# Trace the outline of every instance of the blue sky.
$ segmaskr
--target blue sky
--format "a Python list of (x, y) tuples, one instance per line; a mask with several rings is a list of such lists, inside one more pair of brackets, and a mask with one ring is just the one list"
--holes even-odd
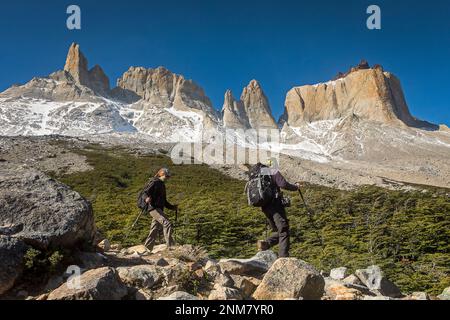
[[(286, 1), (251, 0), (241, 1), (192, 0), (176, 1), (129, 0), (125, 1), (98, 1), (66, 0), (29, 1), (17, 0), (0, 3), (0, 92), (15, 83), (23, 83), (35, 76), (46, 75), (63, 67), (67, 50), (71, 42), (79, 42), (91, 65), (100, 64), (114, 84), (117, 78), (131, 66), (157, 67), (162, 66), (193, 80), (203, 87), (216, 108), (221, 108), (225, 91), (230, 88), (237, 97), (252, 78), (259, 80), (268, 96), (276, 118), (282, 114), (286, 92), (294, 86), (327, 81), (339, 71), (345, 71), (364, 57), (372, 64), (378, 63), (401, 79), (410, 109), (414, 116), (437, 123), (450, 123), (450, 0), (411, 1), (407, 0), (373, 1), (358, 0)], [(69, 31), (66, 27), (66, 7), (71, 4), (78, 4), (82, 10), (82, 31)], [(378, 4), (382, 10), (382, 30), (371, 31), (366, 28), (366, 8), (371, 4)]]

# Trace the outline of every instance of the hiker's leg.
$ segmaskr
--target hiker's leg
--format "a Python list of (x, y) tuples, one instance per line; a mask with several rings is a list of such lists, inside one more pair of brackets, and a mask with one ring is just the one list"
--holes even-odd
[(274, 218), (275, 209), (271, 206), (270, 205), (269, 207), (264, 208), (263, 211), (266, 217), (270, 227), (272, 231), (272, 233), (270, 237), (266, 239), (267, 244), (271, 247), (276, 246), (279, 242), (279, 236), (278, 229), (275, 223)]
[(161, 224), (155, 219), (153, 219), (152, 222), (149, 234), (144, 244), (150, 251), (153, 250), (154, 245), (161, 228)]
[(287, 218), (286, 213), (284, 208), (280, 207), (274, 215), (274, 220), (278, 230), (279, 238), (279, 257), (289, 257), (290, 241), (290, 237), (289, 222)]
[(173, 228), (171, 223), (165, 215), (163, 211), (160, 209), (156, 209), (150, 212), (150, 213), (155, 220), (159, 222), (162, 226), (165, 240), (167, 247), (171, 247), (174, 243), (172, 235), (173, 231)]

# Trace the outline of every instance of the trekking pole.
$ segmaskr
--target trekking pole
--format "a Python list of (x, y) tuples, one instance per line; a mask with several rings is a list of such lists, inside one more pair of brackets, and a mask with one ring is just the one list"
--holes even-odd
[(309, 215), (312, 216), (314, 215), (314, 213), (310, 208), (306, 202), (302, 192), (300, 188), (298, 190), (303, 203)]
[(311, 209), (306, 202), (302, 192), (300, 188), (298, 190), (303, 203), (306, 209), (309, 219), (310, 222), (313, 227), (316, 228), (316, 226), (313, 219), (314, 213)]
[(127, 240), (132, 231), (136, 225), (140, 218), (143, 214), (145, 211), (145, 209), (143, 209), (139, 214), (132, 225), (128, 231), (124, 241), (128, 241)]
[[(177, 235), (177, 234), (176, 230), (178, 226), (178, 220), (179, 208), (177, 207), (175, 211), (175, 222), (173, 226), (173, 236), (175, 240)], [(176, 241), (176, 245), (177, 243), (179, 241)]]
[(313, 218), (314, 214), (314, 211), (312, 210), (311, 209), (306, 202), (302, 192), (300, 188), (299, 189), (299, 193), (305, 207), (307, 211), (309, 219), (309, 221), (311, 225), (314, 229), (316, 234), (316, 236), (320, 244), (323, 245), (323, 240), (319, 233), (318, 232), (318, 228), (315, 223)]

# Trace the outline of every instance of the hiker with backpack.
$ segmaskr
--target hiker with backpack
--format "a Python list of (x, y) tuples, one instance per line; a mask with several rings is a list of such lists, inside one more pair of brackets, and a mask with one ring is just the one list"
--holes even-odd
[(138, 205), (143, 211), (147, 211), (153, 218), (149, 234), (144, 244), (150, 251), (152, 251), (158, 236), (162, 228), (167, 248), (169, 248), (174, 245), (174, 241), (172, 237), (173, 231), (173, 226), (164, 212), (164, 208), (175, 211), (178, 209), (178, 205), (173, 205), (168, 202), (166, 196), (166, 188), (165, 183), (171, 176), (170, 171), (166, 168), (162, 168), (157, 173), (154, 178), (150, 180), (138, 197)]
[(265, 215), (268, 223), (273, 232), (271, 236), (265, 240), (258, 241), (258, 250), (265, 251), (279, 243), (279, 257), (289, 257), (290, 241), (289, 221), (287, 217), (285, 208), (290, 206), (290, 200), (284, 197), (281, 190), (296, 191), (300, 190), (300, 183), (292, 184), (287, 181), (278, 169), (276, 159), (270, 159), (267, 166), (259, 163), (249, 170), (249, 181), (246, 188), (249, 204), (260, 208)]

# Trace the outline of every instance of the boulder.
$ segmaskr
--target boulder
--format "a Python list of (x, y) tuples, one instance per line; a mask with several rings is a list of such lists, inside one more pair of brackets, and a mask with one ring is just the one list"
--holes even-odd
[(276, 261), (265, 275), (261, 283), (256, 290), (252, 297), (258, 300), (282, 300), (290, 298), (297, 299), (301, 297), (306, 300), (318, 300), (323, 296), (325, 283), (324, 279), (316, 269), (304, 261), (294, 258), (281, 258)]
[(81, 243), (91, 243), (95, 233), (94, 218), (90, 204), (76, 192), (38, 171), (11, 165), (0, 168), (0, 225), (7, 225), (13, 223), (23, 225), (23, 230), (14, 235), (25, 242), (39, 249), (46, 249), (50, 247), (59, 247), (69, 248)]
[(149, 250), (143, 245), (137, 245), (132, 247), (124, 249), (121, 252), (122, 255), (126, 255), (143, 256), (147, 256), (152, 254), (153, 253)]
[(157, 300), (199, 300), (199, 298), (195, 296), (185, 292), (181, 291), (177, 291), (168, 296), (158, 298)]
[(356, 275), (352, 274), (342, 280), (344, 283), (356, 285), (363, 285), (363, 284)]
[(449, 287), (445, 289), (444, 289), (441, 295), (440, 295), (437, 297), (441, 300), (450, 300), (450, 287)]
[(111, 249), (111, 244), (108, 239), (105, 239), (103, 240), (97, 245), (100, 250), (105, 252), (106, 251), (110, 251)]
[(142, 289), (139, 289), (135, 294), (135, 300), (141, 300), (139, 301), (146, 300), (152, 300), (152, 295), (146, 291)]
[[(116, 271), (113, 268), (105, 267), (103, 268), (90, 270), (81, 275), (78, 279), (74, 278), (64, 284), (49, 294), (47, 300), (120, 300), (126, 296), (128, 292), (127, 288), (121, 281)], [(77, 280), (79, 280), (79, 286), (76, 286)]]
[(403, 299), (408, 300), (430, 300), (430, 299), (429, 295), (425, 292), (414, 292)]
[(390, 297), (384, 296), (364, 296), (362, 300), (367, 300), (371, 301), (373, 300), (380, 301), (384, 301), (395, 300), (395, 299)]
[(207, 259), (205, 266), (204, 265), (204, 269), (208, 274), (212, 273), (210, 274), (216, 273), (221, 271), (220, 266), (217, 261), (210, 259), (208, 261)]
[(47, 292), (53, 291), (54, 290), (61, 286), (64, 282), (64, 280), (63, 276), (52, 276), (47, 282), (47, 283), (44, 290)]
[(235, 283), (234, 279), (227, 273), (229, 272), (226, 272), (222, 273), (217, 273), (214, 279), (214, 283), (215, 285), (219, 285), (225, 287), (232, 287)]
[(329, 299), (334, 300), (362, 300), (364, 296), (376, 296), (369, 289), (364, 286), (346, 283), (342, 281), (336, 280), (329, 278), (325, 278), (325, 294)]
[(386, 296), (396, 298), (402, 297), (402, 294), (399, 288), (385, 277), (379, 266), (374, 265), (369, 267), (365, 269), (356, 270), (355, 274), (361, 281), (364, 285), (372, 291), (382, 296)]
[(226, 271), (230, 274), (243, 275), (248, 275), (252, 276), (259, 275), (266, 273), (277, 259), (277, 255), (271, 251), (260, 251), (253, 257), (249, 259), (223, 259), (218, 262), (220, 266), (222, 271)]
[(238, 289), (228, 287), (224, 287), (219, 285), (215, 285), (213, 290), (211, 291), (209, 297), (208, 295), (208, 300), (242, 300), (242, 296)]
[(339, 268), (335, 268), (330, 271), (330, 278), (334, 279), (335, 280), (342, 280), (347, 277), (347, 270), (349, 270), (345, 267), (341, 267)]
[(4, 236), (0, 236), (0, 295), (12, 288), (15, 282), (22, 272), (22, 268), (23, 258), (27, 250), (27, 246), (21, 241), (17, 239)]
[(244, 298), (250, 298), (253, 294), (258, 286), (261, 284), (261, 280), (252, 277), (235, 275), (231, 275), (232, 281), (233, 279), (234, 284), (233, 286), (239, 290), (241, 290), (240, 291)]
[(152, 265), (138, 265), (140, 266), (126, 267), (121, 267), (117, 268), (118, 274), (123, 283), (127, 284), (127, 285), (139, 288), (151, 289), (155, 286), (162, 283), (163, 279), (162, 273), (159, 267)]

